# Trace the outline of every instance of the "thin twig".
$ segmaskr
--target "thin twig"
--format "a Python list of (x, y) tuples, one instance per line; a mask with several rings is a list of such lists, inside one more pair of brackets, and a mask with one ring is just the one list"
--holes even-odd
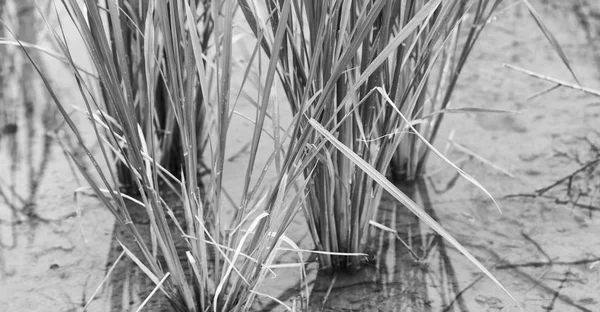
[[(546, 193), (557, 186), (567, 181), (571, 180), (574, 176), (583, 171), (600, 163), (600, 157), (588, 162), (576, 170), (560, 179), (557, 180), (552, 184), (542, 188), (536, 190), (532, 193), (522, 193), (505, 195), (503, 198), (522, 197), (530, 197), (534, 198), (541, 197)], [(550, 198), (557, 200), (557, 198), (551, 197)]]
[(600, 262), (600, 258), (593, 258), (591, 259), (586, 259), (571, 261), (559, 261), (537, 262), (532, 262), (512, 264), (505, 264), (496, 266), (496, 269), (508, 269), (522, 267), (538, 267), (558, 265), (576, 265), (587, 264), (591, 263)]
[(476, 284), (486, 276), (484, 274), (480, 274), (479, 276), (468, 285), (462, 289), (459, 293), (456, 294), (450, 303), (444, 308), (443, 312), (445, 312), (450, 311), (454, 304), (458, 299), (462, 297), (462, 295)]
[(597, 158), (591, 161), (590, 161), (581, 167), (570, 174), (558, 180), (554, 183), (546, 187), (536, 190), (535, 193), (539, 196), (543, 195), (544, 194), (553, 188), (562, 183), (571, 179), (577, 174), (587, 169), (588, 168), (593, 166), (600, 162), (600, 158)]
[(559, 84), (555, 84), (555, 85), (536, 93), (526, 98), (526, 101), (528, 101), (532, 100), (536, 98), (552, 91), (562, 86)]
[(521, 235), (527, 240), (534, 245), (539, 252), (545, 256), (549, 263), (550, 262), (552, 261), (552, 259), (542, 248), (539, 244), (528, 235), (525, 232), (521, 231)]
[(553, 311), (555, 303), (558, 298), (560, 294), (560, 291), (564, 288), (566, 281), (567, 283), (568, 277), (572, 274), (568, 270), (565, 274), (564, 278), (560, 281), (560, 284), (555, 292), (551, 301), (549, 305), (545, 306), (541, 306), (547, 311)]

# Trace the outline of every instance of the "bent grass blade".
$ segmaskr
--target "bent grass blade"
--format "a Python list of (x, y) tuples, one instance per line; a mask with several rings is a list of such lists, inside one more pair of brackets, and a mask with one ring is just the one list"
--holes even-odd
[(498, 204), (489, 191), (482, 185), (476, 180), (453, 163), (448, 159), (441, 153), (436, 149), (416, 130), (412, 124), (398, 109), (394, 103), (387, 95), (384, 89), (380, 87), (376, 87), (376, 88), (384, 98), (384, 99), (395, 111), (404, 121), (416, 136), (417, 135), (422, 142), (427, 145), (428, 148), (444, 161), (454, 168), (458, 173), (481, 190), (492, 200), (499, 211), (502, 212)]
[(514, 301), (521, 311), (524, 311), (518, 302), (506, 288), (464, 247), (447, 231), (420, 207), (379, 172), (345, 145), (338, 140), (320, 124), (316, 120), (311, 118), (309, 122), (312, 127), (323, 136), (341, 152), (352, 161), (375, 181), (379, 184), (395, 198), (435, 231), (461, 252), (466, 258), (474, 264), (497, 285)]

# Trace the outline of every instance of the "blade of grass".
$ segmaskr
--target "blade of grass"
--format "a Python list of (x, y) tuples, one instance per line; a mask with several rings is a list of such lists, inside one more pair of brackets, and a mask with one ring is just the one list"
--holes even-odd
[(170, 275), (170, 272), (167, 272), (165, 275), (154, 288), (151, 292), (145, 299), (141, 304), (136, 311), (137, 312), (142, 311), (145, 306), (149, 301), (156, 291), (161, 288), (162, 285)]
[(554, 78), (537, 73), (514, 65), (508, 64), (503, 64), (503, 66), (507, 68), (515, 71), (520, 72), (529, 76), (550, 82), (554, 83), (554, 84), (566, 87), (599, 97), (600, 97), (600, 91), (584, 87), (579, 84), (573, 84)]
[(521, 0), (525, 5), (538, 26), (554, 50), (560, 58), (563, 63), (567, 68), (576, 82), (577, 84), (581, 84), (578, 79), (572, 68), (568, 59), (561, 46), (558, 42), (555, 37), (545, 24), (541, 16), (529, 1), (530, 0)]
[(90, 297), (90, 298), (87, 302), (83, 308), (83, 311), (86, 311), (90, 304), (96, 299), (96, 295), (97, 295), (110, 276), (116, 266), (120, 261), (125, 254), (125, 251), (122, 251), (111, 266), (100, 283)]
[(406, 124), (419, 139), (433, 152), (445, 162), (451, 166), (457, 172), (463, 177), (484, 192), (493, 202), (501, 214), (501, 208), (493, 197), (487, 190), (487, 189), (476, 180), (453, 163), (449, 160), (429, 143), (414, 127), (402, 113), (398, 110), (396, 106), (388, 96), (386, 92), (380, 87), (376, 87), (385, 100), (396, 112), (404, 121)]

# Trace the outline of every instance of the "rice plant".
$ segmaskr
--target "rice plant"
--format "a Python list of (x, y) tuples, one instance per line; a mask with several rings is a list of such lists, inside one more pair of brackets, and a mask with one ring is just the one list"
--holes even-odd
[[(281, 51), (279, 75), (293, 112), (313, 118), (335, 135), (339, 141), (380, 172), (386, 173), (391, 162), (395, 175), (406, 174), (407, 162), (418, 163), (415, 156), (423, 153), (423, 148), (416, 145), (415, 137), (407, 135), (407, 122), (414, 122), (435, 110), (434, 102), (426, 95), (426, 83), (438, 57), (445, 51), (447, 63), (453, 59), (448, 47), (456, 48), (456, 34), (465, 14), (475, 1), (456, 1), (445, 3), (438, 1), (294, 1), (289, 18), (283, 14), (286, 2), (280, 6), (271, 0), (264, 3), (272, 29), (258, 27), (265, 23), (261, 10), (242, 0), (241, 8), (256, 35), (263, 38), (263, 48), (267, 54), (280, 46)], [(311, 181), (306, 212), (311, 232), (320, 250), (337, 252), (364, 252), (368, 243), (369, 222), (375, 217), (383, 188), (333, 145), (327, 144), (319, 151)], [(359, 258), (328, 254), (321, 254), (321, 265), (336, 270), (358, 270), (361, 264)], [(288, 32), (280, 43), (267, 34), (283, 23), (288, 24)], [(485, 20), (497, 2), (492, 2), (479, 13), (474, 22)], [(312, 145), (321, 140), (320, 134), (303, 132)], [(443, 75), (450, 75), (447, 64), (442, 64)], [(383, 95), (392, 99), (395, 107), (387, 104)], [(384, 92), (375, 92), (378, 87)]]
[[(83, 127), (72, 118), (70, 104), (62, 101), (49, 79), (31, 57), (28, 48), (44, 49), (16, 40), (38, 72), (66, 123), (89, 158), (94, 174), (88, 172), (76, 157), (71, 157), (97, 196), (134, 237), (140, 253), (133, 253), (131, 246), (123, 246), (123, 253), (130, 257), (156, 285), (155, 291), (164, 293), (175, 311), (212, 311), (250, 310), (256, 296), (270, 296), (260, 292), (260, 287), (267, 275), (274, 274), (272, 265), (283, 244), (303, 258), (294, 243), (285, 237), (285, 231), (305, 199), (303, 181), (293, 164), (298, 164), (297, 157), (284, 155), (289, 161), (277, 171), (276, 184), (262, 193), (265, 168), (253, 179), (257, 148), (263, 134), (264, 118), (257, 118), (243, 194), (232, 221), (223, 219), (223, 176), (228, 132), (233, 108), (229, 95), (233, 71), (233, 18), (236, 5), (234, 0), (214, 1), (107, 1), (101, 4), (95, 0), (64, 0), (61, 7), (75, 25), (85, 44), (94, 69), (92, 74), (78, 66), (67, 43), (60, 14), (56, 30), (46, 19), (48, 27), (60, 50), (58, 57), (70, 67), (83, 101), (83, 109), (98, 142), (96, 152), (83, 139)], [(148, 217), (152, 234), (149, 244), (142, 236), (130, 214), (130, 209), (143, 209)], [(162, 195), (167, 188), (175, 192), (183, 206), (183, 218), (178, 218), (173, 210), (174, 203), (165, 201)], [(271, 105), (269, 87), (265, 89), (256, 114), (263, 117)], [(277, 58), (272, 56), (265, 78), (267, 86), (273, 86)], [(285, 138), (275, 139), (275, 149), (267, 166), (280, 159)], [(202, 177), (202, 155), (207, 156), (211, 169), (207, 177)], [(176, 249), (180, 240), (184, 240), (185, 250)], [(286, 264), (304, 270), (304, 265)], [(122, 188), (125, 178), (128, 188)]]
[[(293, 113), (305, 116), (311, 124), (295, 134), (297, 141), (316, 147), (317, 157), (306, 172), (311, 174), (305, 215), (318, 249), (328, 252), (320, 254), (320, 266), (337, 271), (357, 271), (364, 262), (363, 258), (346, 256), (342, 253), (368, 253), (370, 224), (376, 216), (384, 185), (391, 193), (393, 188), (383, 176), (389, 173), (395, 183), (410, 183), (422, 175), (428, 154), (434, 152), (464, 177), (490, 196), (483, 186), (448, 160), (432, 146), (445, 112), (485, 111), (485, 108), (450, 108), (449, 103), (461, 71), (479, 35), (502, 0), (426, 1), (399, 0), (395, 1), (264, 1), (259, 5), (247, 0), (240, 0), (241, 9), (266, 54), (279, 52), (278, 74)], [(567, 66), (565, 55), (529, 3), (523, 1)], [(458, 243), (434, 224), (422, 210), (414, 207), (414, 212), (448, 240)], [(410, 201), (396, 190), (397, 198), (412, 210)], [(283, 23), (288, 30), (283, 37), (276, 36), (275, 32)]]

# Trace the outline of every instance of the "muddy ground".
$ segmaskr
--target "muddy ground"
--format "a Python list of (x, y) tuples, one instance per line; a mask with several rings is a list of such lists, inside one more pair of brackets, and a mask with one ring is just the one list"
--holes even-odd
[[(507, 63), (572, 83), (573, 79), (553, 51), (520, 1), (506, 1), (479, 41), (464, 71), (452, 103), (456, 107), (470, 106), (519, 111), (515, 114), (455, 114), (447, 116), (436, 145), (489, 190), (497, 200), (502, 212), (475, 187), (456, 176), (438, 160), (431, 157), (426, 180), (414, 191), (415, 197), (502, 282), (526, 311), (600, 311), (600, 167), (600, 97), (567, 88), (561, 88), (530, 98), (554, 85), (505, 68), (502, 64)], [(74, 201), (73, 191), (84, 184), (74, 176), (57, 140), (46, 136), (46, 132), (59, 133), (69, 145), (67, 130), (55, 132), (57, 120), (48, 100), (37, 99), (33, 105), (25, 106), (17, 77), (24, 71), (16, 50), (1, 50), (15, 62), (3, 58), (4, 70), (12, 74), (4, 77), (0, 113), (0, 311), (80, 311), (104, 277), (115, 221), (96, 199), (90, 196), (80, 196)], [(442, 242), (390, 200), (384, 200), (381, 211), (382, 219), (411, 243), (423, 258), (415, 262), (397, 241), (387, 235), (379, 236), (380, 261), (357, 278), (337, 277), (333, 285), (331, 277), (320, 277), (314, 285), (312, 308), (332, 311), (519, 311), (511, 299), (452, 248)], [(562, 45), (582, 85), (600, 90), (600, 5), (591, 0), (555, 1), (532, 1)], [(234, 197), (242, 178), (239, 173), (246, 163), (245, 153), (230, 158), (225, 178)], [(66, 98), (77, 100), (67, 75), (55, 61), (46, 59), (45, 64), (59, 79), (55, 82)], [(104, 311), (109, 305), (110, 291), (104, 288), (89, 310)], [(300, 218), (294, 225), (295, 238), (310, 246)], [(232, 154), (244, 145), (244, 137), (232, 137)], [(253, 126), (240, 120), (235, 123), (241, 134)], [(278, 281), (271, 281), (267, 289), (282, 289)]]

